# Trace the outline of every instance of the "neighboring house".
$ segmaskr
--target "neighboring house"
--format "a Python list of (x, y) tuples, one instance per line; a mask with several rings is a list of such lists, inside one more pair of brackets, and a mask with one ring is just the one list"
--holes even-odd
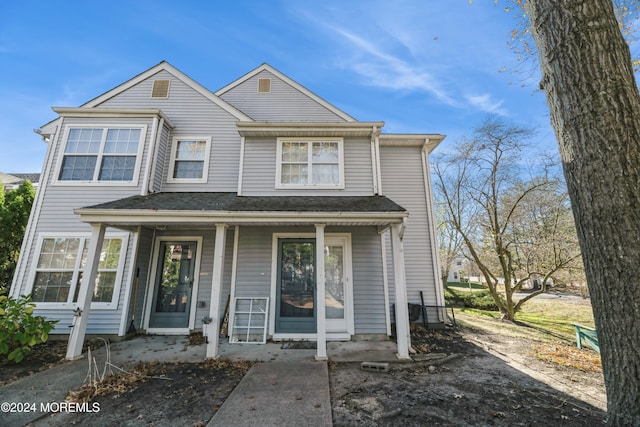
[(463, 282), (465, 275), (468, 275), (468, 270), (466, 270), (466, 265), (469, 262), (463, 257), (459, 256), (454, 258), (449, 271), (447, 279), (447, 282), (453, 282), (451, 283), (459, 282)]
[[(420, 291), (429, 307), (444, 307), (435, 242), (428, 155), (445, 136), (434, 134), (381, 134), (383, 122), (359, 122), (268, 65), (262, 65), (214, 93), (206, 89), (165, 61), (77, 108), (53, 107), (58, 117), (37, 131), (48, 145), (43, 174), (12, 287), (12, 295), (32, 294), (39, 315), (59, 320), (54, 333), (70, 334), (67, 358), (79, 357), (85, 334), (125, 336), (130, 325), (149, 334), (186, 334), (207, 325), (207, 357), (217, 357), (220, 326), (229, 302), (231, 342), (295, 339), (317, 340), (317, 358), (326, 358), (326, 341), (390, 336), (393, 321), (397, 329), (398, 356), (407, 359), (410, 345), (407, 303), (420, 303)], [(429, 312), (429, 322), (443, 322), (443, 309)]]
[(39, 182), (40, 174), (36, 173), (15, 173), (9, 174), (0, 172), (0, 183), (2, 183), (5, 193), (16, 189), (28, 179), (32, 184), (36, 190)]

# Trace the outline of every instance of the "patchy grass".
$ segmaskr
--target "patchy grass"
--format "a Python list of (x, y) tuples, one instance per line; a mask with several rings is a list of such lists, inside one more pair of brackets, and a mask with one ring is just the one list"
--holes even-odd
[(462, 326), (492, 334), (498, 334), (515, 338), (526, 338), (541, 343), (533, 347), (532, 352), (539, 359), (555, 363), (562, 366), (569, 366), (585, 371), (601, 372), (601, 363), (599, 354), (587, 349), (581, 350), (576, 347), (574, 322), (588, 327), (594, 325), (592, 309), (589, 301), (577, 298), (560, 297), (556, 298), (533, 299), (527, 302), (516, 316), (517, 323), (499, 321), (500, 314), (496, 312), (469, 308), (455, 309), (456, 321)]
[(460, 282), (448, 282), (446, 287), (459, 288), (466, 289), (468, 290), (473, 289), (477, 289), (481, 290), (483, 289), (487, 289), (487, 287), (479, 283), (471, 282), (464, 282), (466, 283)]

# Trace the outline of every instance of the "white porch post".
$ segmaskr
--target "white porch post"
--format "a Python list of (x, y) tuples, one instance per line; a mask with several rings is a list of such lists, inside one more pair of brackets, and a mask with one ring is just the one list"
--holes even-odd
[(212, 280), (212, 284), (210, 306), (210, 313), (211, 321), (208, 331), (208, 342), (206, 350), (206, 358), (218, 358), (219, 333), (220, 325), (220, 294), (222, 287), (224, 270), (225, 248), (227, 224), (216, 224), (216, 228), (214, 254)]
[(73, 324), (70, 334), (66, 357), (69, 360), (77, 359), (81, 356), (90, 310), (100, 258), (100, 253), (103, 245), (105, 230), (104, 224), (92, 224), (92, 232), (88, 249), (86, 263), (78, 296), (78, 303)]
[(317, 335), (317, 349), (316, 360), (327, 360), (326, 333), (325, 291), (325, 260), (324, 256), (325, 240), (325, 236), (324, 232), (325, 224), (316, 224), (316, 285)]
[(391, 227), (391, 239), (394, 271), (395, 293), (395, 317), (397, 344), (397, 357), (400, 359), (409, 359), (409, 348), (411, 344), (410, 340), (409, 325), (408, 304), (406, 290), (406, 284), (405, 267), (403, 245), (400, 235), (400, 230), (401, 224), (393, 224)]

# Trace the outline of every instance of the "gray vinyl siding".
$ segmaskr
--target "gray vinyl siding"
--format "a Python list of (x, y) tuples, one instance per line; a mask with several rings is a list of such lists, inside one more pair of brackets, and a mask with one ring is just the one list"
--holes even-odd
[(353, 284), (354, 313), (355, 334), (386, 334), (386, 324), (383, 279), (383, 271), (381, 263), (381, 243), (376, 227), (355, 227), (348, 230), (352, 235), (352, 254)]
[[(163, 178), (162, 191), (237, 191), (238, 166), (240, 149), (240, 138), (236, 126), (237, 118), (168, 72), (162, 71), (97, 106), (101, 108), (160, 108), (174, 125), (162, 153), (158, 153), (158, 160), (163, 159), (162, 164)], [(172, 138), (179, 135), (208, 137), (212, 137), (207, 183), (189, 184), (167, 183), (167, 178)], [(169, 97), (165, 99), (151, 99), (152, 82), (157, 79), (167, 79), (171, 81)]]
[(242, 195), (302, 195), (306, 196), (311, 195), (321, 196), (326, 195), (373, 195), (373, 179), (370, 138), (344, 138), (344, 172), (345, 186), (344, 190), (320, 189), (276, 189), (277, 138), (247, 138), (245, 142), (245, 149), (242, 188)]
[[(426, 197), (421, 147), (380, 146), (382, 186), (383, 194), (408, 210), (409, 215), (403, 241), (406, 276), (408, 302), (420, 304), (420, 292), (423, 291), (426, 305), (437, 305), (435, 274), (433, 267), (431, 244), (431, 227), (428, 214), (430, 207)], [(393, 266), (390, 242), (387, 241), (387, 255), (390, 267), (389, 271), (390, 279), (389, 283), (391, 297), (393, 297)], [(393, 303), (394, 299), (389, 300)]]
[[(269, 72), (265, 70), (219, 96), (224, 100), (256, 121), (277, 121), (284, 122), (293, 121), (316, 122), (322, 121), (333, 122), (344, 122), (345, 120), (336, 114), (287, 83), (281, 80)], [(259, 78), (271, 78), (271, 93), (258, 93), (258, 82)]]
[(161, 133), (156, 150), (155, 160), (151, 167), (152, 175), (152, 183), (150, 186), (149, 191), (156, 192), (161, 191), (165, 178), (165, 168), (169, 161), (168, 154), (169, 154), (170, 136), (170, 130), (165, 126), (161, 129)]

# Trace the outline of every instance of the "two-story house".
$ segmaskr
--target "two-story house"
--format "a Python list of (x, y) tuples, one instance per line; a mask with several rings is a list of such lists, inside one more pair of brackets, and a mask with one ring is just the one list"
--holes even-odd
[[(317, 358), (326, 358), (326, 341), (390, 336), (395, 323), (399, 358), (407, 358), (410, 345), (407, 303), (421, 303), (421, 292), (427, 306), (444, 307), (437, 255), (428, 156), (444, 137), (437, 134), (382, 134), (383, 122), (360, 122), (266, 64), (213, 93), (164, 61), (113, 89), (76, 108), (53, 107), (58, 117), (37, 130), (48, 146), (38, 191), (12, 286), (12, 295), (31, 294), (40, 315), (59, 320), (54, 333), (70, 334), (67, 358), (79, 357), (85, 334), (125, 336), (131, 326), (150, 334), (184, 334), (207, 326), (207, 357), (217, 357), (221, 322), (228, 309), (230, 342), (260, 342), (265, 339), (317, 340)], [(429, 322), (443, 322), (442, 310), (429, 310)]]

